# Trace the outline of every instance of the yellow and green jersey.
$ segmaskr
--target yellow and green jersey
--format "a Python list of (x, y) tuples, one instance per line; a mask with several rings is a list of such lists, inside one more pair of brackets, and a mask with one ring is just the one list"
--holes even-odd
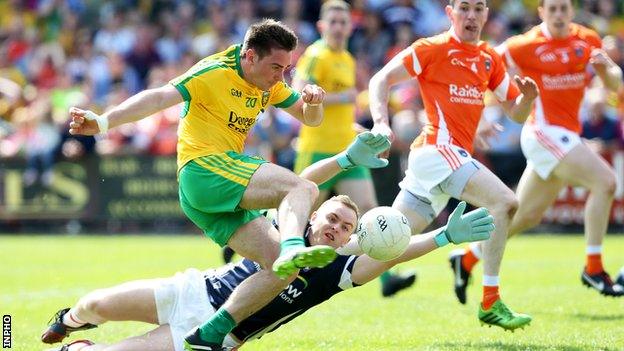
[[(298, 78), (318, 85), (328, 93), (338, 93), (353, 88), (355, 84), (355, 60), (348, 51), (333, 51), (321, 39), (308, 47), (298, 62), (296, 68), (296, 74)], [(355, 103), (350, 103), (328, 105), (324, 107), (324, 116), (322, 124), (317, 127), (302, 126), (298, 143), (298, 152), (338, 153), (351, 143), (356, 134), (353, 128), (353, 124), (355, 120)]]
[(229, 151), (241, 153), (248, 133), (255, 123), (258, 115), (263, 112), (269, 104), (282, 108), (292, 106), (301, 96), (284, 82), (277, 83), (268, 91), (263, 91), (244, 80), (240, 62), (241, 45), (234, 45), (224, 51), (204, 58), (182, 75), (170, 81), (184, 98), (185, 103), (178, 129), (178, 171), (189, 161), (202, 156)]

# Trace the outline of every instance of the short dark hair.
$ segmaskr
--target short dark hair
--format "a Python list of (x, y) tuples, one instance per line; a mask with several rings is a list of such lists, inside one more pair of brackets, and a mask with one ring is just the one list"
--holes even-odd
[(321, 5), (320, 16), (321, 20), (329, 11), (334, 10), (338, 10), (343, 11), (350, 12), (350, 5), (346, 2), (342, 0), (331, 0), (324, 2), (322, 6)]
[(254, 24), (247, 30), (243, 44), (243, 52), (250, 48), (257, 52), (258, 56), (261, 58), (269, 54), (274, 49), (285, 50), (289, 52), (294, 50), (297, 46), (298, 41), (297, 37), (293, 31), (282, 23), (271, 19), (265, 19), (260, 22)]

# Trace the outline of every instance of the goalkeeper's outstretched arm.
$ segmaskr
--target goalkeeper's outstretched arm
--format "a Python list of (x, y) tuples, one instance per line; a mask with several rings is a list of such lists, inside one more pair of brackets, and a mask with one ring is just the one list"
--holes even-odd
[(494, 219), (485, 208), (480, 208), (464, 214), (466, 203), (462, 201), (456, 208), (450, 216), (446, 225), (436, 230), (420, 235), (413, 235), (406, 251), (396, 259), (384, 262), (373, 259), (366, 255), (359, 256), (354, 264), (352, 275), (352, 280), (355, 284), (362, 285), (377, 277), (395, 265), (404, 262), (415, 259), (449, 243), (459, 244), (466, 242), (488, 240), (494, 228)]
[(386, 137), (378, 134), (376, 135), (370, 132), (364, 132), (357, 135), (351, 144), (342, 152), (332, 157), (318, 161), (307, 167), (301, 172), (300, 177), (311, 181), (319, 185), (330, 179), (344, 170), (359, 166), (370, 168), (377, 168), (384, 167), (388, 164), (387, 160), (378, 158), (378, 154), (386, 150), (390, 147), (390, 143)]

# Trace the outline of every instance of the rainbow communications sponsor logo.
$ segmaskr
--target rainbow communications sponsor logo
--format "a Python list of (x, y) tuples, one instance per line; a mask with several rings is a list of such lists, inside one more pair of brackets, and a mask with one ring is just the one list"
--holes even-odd
[(468, 104), (477, 105), (483, 105), (484, 93), (479, 90), (476, 86), (472, 86), (468, 85), (460, 86), (454, 84), (450, 84), (449, 89), (450, 101), (454, 103)]

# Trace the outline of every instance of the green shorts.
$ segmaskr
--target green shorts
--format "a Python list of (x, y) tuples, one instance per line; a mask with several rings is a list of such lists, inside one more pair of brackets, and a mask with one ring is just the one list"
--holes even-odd
[[(371, 179), (370, 169), (363, 167), (357, 167), (344, 171), (318, 186), (319, 190), (331, 190), (339, 181), (350, 179)], [(306, 167), (318, 161), (334, 156), (336, 154), (328, 153), (306, 152), (299, 152), (297, 155), (294, 168), (296, 174), (300, 174)]]
[(179, 172), (179, 194), (181, 207), (184, 212), (208, 237), (221, 246), (225, 246), (239, 227), (260, 216), (260, 212), (256, 210), (246, 210), (239, 207), (240, 202), (252, 176), (259, 166), (268, 161), (239, 154), (235, 152), (227, 152), (197, 158), (187, 163)]

